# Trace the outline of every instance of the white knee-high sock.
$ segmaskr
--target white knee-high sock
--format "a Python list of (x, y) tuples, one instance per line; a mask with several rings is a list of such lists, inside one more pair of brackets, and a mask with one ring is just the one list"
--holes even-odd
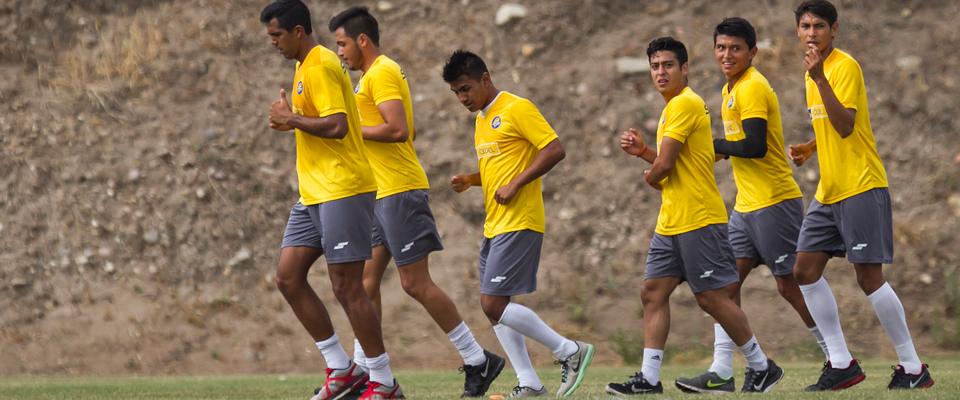
[(466, 365), (476, 366), (482, 364), (487, 360), (482, 349), (477, 342), (465, 322), (461, 322), (458, 326), (449, 332), (447, 334), (451, 341), (458, 350)]
[(324, 358), (328, 368), (335, 369), (343, 369), (349, 367), (350, 360), (339, 341), (338, 335), (335, 333), (331, 337), (316, 343), (317, 348), (321, 351), (321, 353)]
[(826, 359), (829, 360), (829, 352), (823, 337), (817, 326), (810, 328), (808, 328), (815, 338), (815, 339), (825, 355)]
[(747, 343), (740, 347), (741, 350), (745, 357), (749, 367), (755, 371), (765, 371), (768, 367), (767, 359), (760, 347), (755, 336), (754, 335)]
[(386, 386), (393, 387), (394, 385), (394, 377), (389, 366), (389, 357), (386, 352), (376, 357), (367, 358), (367, 364), (370, 369), (370, 381), (377, 382)]
[(646, 381), (652, 385), (656, 385), (660, 380), (660, 372), (664, 351), (650, 348), (644, 348), (643, 353), (643, 359), (641, 369), (641, 374)]
[(493, 327), (496, 335), (508, 358), (517, 374), (519, 386), (531, 388), (537, 390), (543, 389), (543, 385), (539, 379), (531, 363), (525, 344), (523, 335), (507, 326), (503, 324), (498, 324)]
[(523, 335), (532, 339), (542, 344), (551, 350), (559, 360), (564, 360), (580, 350), (576, 343), (560, 335), (541, 320), (537, 314), (528, 308), (519, 304), (511, 302), (506, 306), (500, 319), (499, 323), (509, 327)]
[(370, 370), (366, 363), (366, 358), (362, 348), (358, 339), (354, 339), (354, 362), (364, 371), (369, 374)]
[(709, 370), (715, 373), (725, 380), (733, 376), (733, 372), (732, 364), (734, 352), (737, 347), (734, 342), (720, 325), (719, 323), (715, 323), (715, 332), (714, 355), (713, 362)]
[(898, 355), (900, 365), (904, 367), (905, 372), (909, 374), (919, 374), (922, 369), (922, 364), (916, 352), (905, 318), (905, 313), (901, 301), (888, 282), (868, 296), (882, 325), (892, 342)]
[(832, 367), (842, 369), (848, 367), (853, 359), (846, 345), (839, 319), (838, 305), (827, 281), (822, 277), (817, 281), (808, 285), (799, 285), (808, 308), (829, 350), (829, 359)]

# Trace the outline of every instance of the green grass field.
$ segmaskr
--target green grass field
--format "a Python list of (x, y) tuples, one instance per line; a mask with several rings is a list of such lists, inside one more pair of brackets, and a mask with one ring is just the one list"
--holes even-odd
[[(322, 376), (300, 375), (257, 375), (252, 376), (178, 377), (68, 377), (18, 376), (0, 377), (0, 399), (309, 399), (313, 389), (321, 383)], [(931, 389), (912, 391), (890, 391), (886, 389), (894, 360), (875, 359), (862, 362), (868, 379), (853, 388), (841, 392), (821, 393), (802, 393), (803, 387), (814, 382), (818, 376), (820, 365), (812, 362), (784, 363), (786, 374), (782, 382), (767, 395), (750, 395), (773, 399), (897, 399), (960, 398), (960, 357), (927, 359), (936, 383)], [(456, 399), (462, 391), (462, 376), (455, 371), (441, 371), (397, 371), (396, 375), (409, 399)], [(604, 392), (604, 386), (610, 381), (625, 381), (634, 371), (634, 367), (607, 367), (595, 366), (590, 368), (588, 374), (572, 399), (613, 398)], [(703, 365), (665, 365), (662, 375), (665, 385), (665, 394), (654, 398), (690, 398), (704, 396), (680, 393), (671, 382), (678, 376), (692, 376), (702, 372)], [(515, 376), (512, 370), (505, 370), (489, 390), (488, 395), (499, 394), (506, 396), (515, 384)], [(559, 367), (547, 367), (537, 370), (548, 389), (555, 391), (559, 382)], [(738, 388), (741, 383), (742, 376), (737, 376)]]

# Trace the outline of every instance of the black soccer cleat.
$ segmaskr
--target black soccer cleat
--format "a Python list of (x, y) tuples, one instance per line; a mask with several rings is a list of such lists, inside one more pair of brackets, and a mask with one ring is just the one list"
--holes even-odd
[(486, 393), (490, 385), (499, 375), (505, 365), (505, 359), (484, 349), (484, 354), (486, 358), (485, 362), (476, 366), (464, 365), (459, 369), (466, 374), (463, 394), (459, 397), (481, 397)]
[(859, 365), (858, 361), (854, 359), (850, 363), (848, 367), (841, 369), (833, 367), (830, 361), (825, 362), (822, 369), (822, 373), (816, 384), (807, 387), (804, 391), (835, 391), (845, 389), (855, 385), (859, 383), (865, 379), (865, 374)]
[(923, 364), (920, 374), (907, 374), (902, 365), (899, 365), (891, 367), (894, 371), (892, 375), (891, 374), (892, 379), (888, 386), (888, 389), (913, 389), (928, 388), (934, 385), (934, 382), (928, 370), (928, 365)]
[(631, 395), (654, 394), (663, 394), (663, 387), (661, 381), (654, 385), (651, 384), (643, 377), (641, 372), (638, 372), (632, 376), (629, 376), (631, 379), (623, 383), (609, 383), (605, 389), (606, 393), (617, 395)]
[(744, 384), (740, 393), (765, 393), (770, 391), (784, 376), (784, 372), (782, 368), (776, 365), (774, 361), (767, 358), (768, 368), (762, 371), (755, 371), (749, 367), (746, 371)]

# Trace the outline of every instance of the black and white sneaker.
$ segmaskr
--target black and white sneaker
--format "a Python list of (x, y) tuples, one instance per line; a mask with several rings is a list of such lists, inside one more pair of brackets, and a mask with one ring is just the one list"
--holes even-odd
[(499, 375), (505, 365), (505, 359), (484, 349), (486, 361), (479, 365), (474, 366), (468, 365), (464, 365), (459, 369), (466, 374), (463, 394), (459, 397), (481, 397), (486, 393), (490, 385)]
[(899, 365), (892, 367), (895, 372), (891, 375), (892, 379), (888, 386), (888, 389), (913, 389), (928, 388), (934, 385), (934, 382), (928, 370), (928, 365), (923, 364), (920, 374), (907, 374), (903, 366)]
[(623, 383), (609, 383), (605, 389), (606, 393), (617, 395), (630, 395), (653, 394), (663, 394), (663, 388), (662, 383), (658, 381), (655, 385), (651, 384), (643, 377), (641, 372), (638, 372), (632, 376), (629, 376), (631, 379)]
[(850, 363), (848, 367), (842, 369), (833, 367), (830, 361), (825, 362), (821, 372), (821, 375), (816, 384), (808, 386), (804, 391), (835, 391), (848, 388), (859, 383), (865, 379), (865, 373), (860, 367), (858, 361), (854, 359)]
[(784, 376), (784, 372), (782, 368), (776, 365), (774, 361), (767, 358), (768, 368), (762, 371), (755, 371), (749, 367), (746, 371), (744, 384), (740, 393), (765, 393), (770, 391)]
[(709, 370), (701, 374), (692, 378), (677, 378), (675, 384), (677, 388), (686, 393), (731, 393), (735, 392), (735, 381), (733, 377), (726, 379), (721, 378), (717, 373)]

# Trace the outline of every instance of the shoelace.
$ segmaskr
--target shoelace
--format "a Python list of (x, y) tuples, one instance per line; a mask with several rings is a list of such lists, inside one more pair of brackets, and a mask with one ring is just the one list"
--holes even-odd
[(643, 379), (642, 372), (637, 371), (634, 375), (628, 375), (627, 377), (631, 379), (624, 383), (626, 384), (639, 383), (643, 383)]
[(561, 383), (566, 383), (568, 375), (569, 366), (566, 360), (558, 360), (553, 363), (561, 365)]
[(818, 378), (817, 386), (821, 387), (825, 386), (823, 384), (827, 375), (828, 371), (830, 367), (829, 361), (825, 361), (821, 370), (821, 375), (819, 379)]
[(894, 371), (891, 375), (891, 382), (888, 386), (888, 388), (893, 388), (897, 386), (901, 380), (905, 377), (906, 373), (904, 368), (897, 368), (897, 366), (893, 366), (890, 368)]
[(748, 368), (746, 372), (744, 381), (743, 390), (748, 390), (754, 387), (754, 382), (760, 374), (756, 371), (752, 369)]

